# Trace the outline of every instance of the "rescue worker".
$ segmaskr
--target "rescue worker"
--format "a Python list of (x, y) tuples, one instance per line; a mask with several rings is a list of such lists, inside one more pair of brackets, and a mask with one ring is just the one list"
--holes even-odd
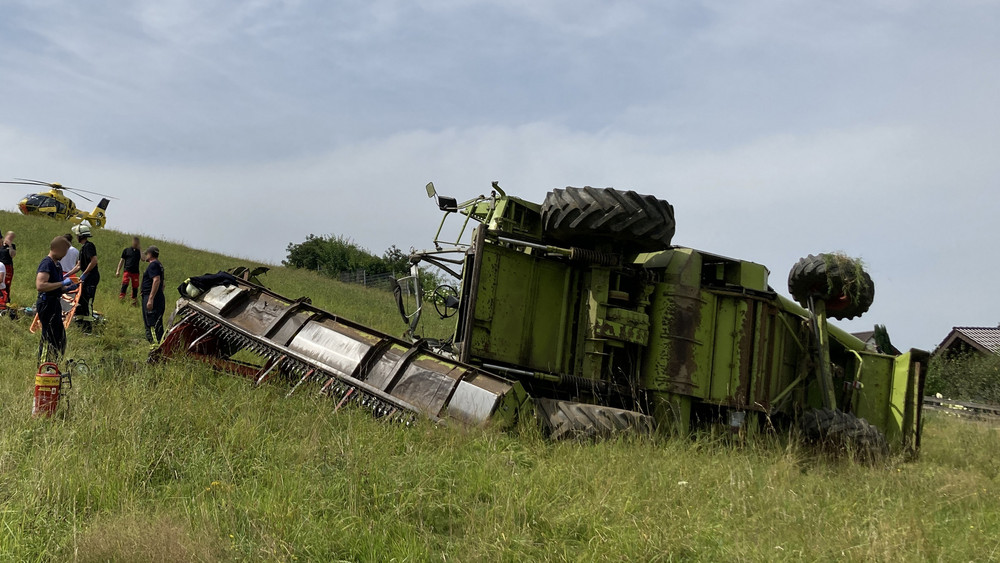
[(61, 299), (63, 293), (77, 289), (77, 285), (68, 278), (64, 278), (58, 261), (65, 256), (70, 243), (63, 237), (57, 237), (51, 241), (49, 254), (41, 260), (36, 277), (36, 289), (38, 293), (36, 309), (41, 328), (41, 339), (38, 352), (38, 362), (46, 361), (57, 363), (66, 350), (66, 337), (63, 322)]
[(4, 264), (5, 272), (5, 277), (3, 281), (6, 287), (8, 299), (10, 292), (13, 278), (14, 270), (13, 260), (17, 253), (14, 241), (16, 234), (12, 231), (8, 231), (0, 244), (0, 263)]
[(77, 265), (79, 258), (79, 252), (76, 248), (72, 246), (73, 236), (70, 232), (62, 236), (71, 244), (66, 254), (60, 261), (64, 275), (66, 275)]
[(6, 276), (6, 268), (4, 264), (0, 261), (0, 311), (6, 310), (9, 297), (6, 288), (5, 280)]
[(141, 289), (143, 308), (143, 315), (146, 337), (152, 348), (156, 348), (162, 340), (164, 331), (162, 320), (165, 309), (165, 298), (163, 289), (164, 279), (164, 271), (162, 265), (159, 261), (159, 251), (157, 246), (149, 246), (145, 252), (145, 260), (148, 264), (143, 275)]
[(119, 296), (120, 301), (124, 300), (126, 290), (131, 283), (131, 305), (137, 306), (137, 294), (140, 282), (139, 267), (142, 256), (140, 248), (140, 239), (137, 237), (133, 237), (131, 246), (124, 249), (122, 253), (121, 258), (116, 269), (115, 276), (117, 277), (121, 271), (123, 274)]
[(88, 225), (82, 224), (74, 226), (71, 230), (76, 234), (78, 241), (81, 245), (79, 262), (68, 274), (72, 275), (79, 272), (81, 291), (80, 299), (76, 310), (75, 317), (82, 325), (84, 333), (92, 332), (93, 323), (96, 319), (93, 315), (94, 300), (100, 277), (96, 247), (90, 240), (92, 231)]

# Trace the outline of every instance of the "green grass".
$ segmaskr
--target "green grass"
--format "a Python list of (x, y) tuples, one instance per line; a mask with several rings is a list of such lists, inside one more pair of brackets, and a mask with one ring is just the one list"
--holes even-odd
[[(96, 305), (109, 319), (101, 334), (88, 338), (71, 329), (68, 357), (86, 359), (94, 373), (76, 378), (69, 415), (41, 421), (29, 417), (36, 337), (27, 333), (28, 320), (0, 320), (0, 422), (0, 561), (367, 560), (371, 561), (688, 560), (723, 561), (753, 560), (961, 561), (1000, 559), (1000, 437), (996, 428), (940, 416), (927, 418), (922, 456), (915, 462), (869, 467), (818, 457), (779, 437), (757, 436), (742, 444), (710, 434), (689, 440), (629, 440), (587, 444), (545, 442), (531, 427), (505, 434), (491, 429), (445, 429), (423, 424), (408, 428), (381, 423), (349, 409), (334, 414), (331, 403), (304, 392), (285, 399), (280, 385), (253, 389), (241, 380), (219, 375), (192, 361), (147, 366), (137, 311), (116, 301), (117, 288), (110, 275), (128, 235), (103, 231), (95, 238), (105, 273)], [(320, 306), (396, 334), (403, 328), (386, 293), (339, 284), (307, 272), (276, 269), (267, 280), (278, 291), (293, 297), (308, 295)], [(23, 305), (31, 300), (29, 285), (45, 242), (64, 227), (47, 221), (0, 213), (0, 227), (21, 232), (15, 299)], [(184, 277), (229, 267), (242, 261), (159, 242), (171, 289)]]

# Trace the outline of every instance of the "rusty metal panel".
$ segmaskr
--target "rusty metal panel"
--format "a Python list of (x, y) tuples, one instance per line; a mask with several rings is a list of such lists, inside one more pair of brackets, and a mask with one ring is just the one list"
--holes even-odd
[(649, 335), (649, 320), (646, 314), (608, 306), (606, 319), (597, 319), (592, 333), (597, 337), (638, 344), (644, 346), (648, 345)]
[(737, 306), (740, 313), (737, 320), (738, 333), (735, 344), (738, 351), (737, 378), (732, 394), (729, 399), (730, 404), (743, 408), (749, 406), (752, 373), (756, 359), (754, 355), (754, 342), (757, 335), (756, 328), (755, 302), (750, 297), (737, 300)]
[(700, 262), (699, 257), (677, 252), (671, 253), (672, 257), (668, 264), (671, 273), (666, 282), (656, 284), (650, 298), (650, 330), (646, 357), (643, 370), (644, 385), (651, 389), (702, 398), (708, 396), (716, 301), (715, 296), (700, 290)]
[(761, 301), (756, 303), (756, 339), (754, 351), (754, 370), (752, 376), (752, 390), (749, 399), (749, 407), (766, 410), (770, 409), (770, 398), (779, 392), (777, 384), (778, 378), (776, 372), (777, 360), (780, 360), (780, 343), (777, 337), (777, 322), (775, 317), (777, 313), (777, 308), (766, 302)]

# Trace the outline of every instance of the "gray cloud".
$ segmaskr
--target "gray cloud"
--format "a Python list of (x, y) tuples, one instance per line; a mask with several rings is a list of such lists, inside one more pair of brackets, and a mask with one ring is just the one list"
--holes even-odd
[[(421, 192), (426, 180), (458, 196), (485, 192), (494, 178), (512, 192), (540, 201), (548, 189), (569, 185), (613, 186), (658, 194), (677, 206), (678, 243), (766, 263), (776, 289), (783, 290), (785, 273), (800, 255), (834, 249), (864, 256), (879, 284), (874, 309), (851, 328), (886, 322), (901, 345), (932, 346), (956, 324), (990, 324), (1000, 321), (990, 282), (999, 269), (989, 261), (1000, 167), (994, 155), (1000, 123), (995, 101), (1000, 81), (996, 60), (1000, 40), (990, 27), (1000, 9), (992, 3), (852, 2), (826, 5), (785, 1), (673, 3), (394, 1), (330, 2), (134, 2), (99, 11), (70, 2), (5, 2), (0, 20), (0, 67), (6, 83), (0, 112), (0, 169), (12, 176), (41, 177), (120, 195), (110, 211), (113, 226), (178, 239), (196, 246), (279, 261), (287, 243), (311, 234), (344, 233), (374, 250), (427, 244), (438, 217)], [(136, 217), (154, 201), (159, 215), (141, 225)]]

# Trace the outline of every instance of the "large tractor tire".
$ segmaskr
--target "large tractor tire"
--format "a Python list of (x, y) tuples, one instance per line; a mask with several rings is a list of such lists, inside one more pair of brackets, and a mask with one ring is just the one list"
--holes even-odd
[(668, 202), (632, 191), (623, 191), (611, 188), (594, 188), (589, 186), (581, 188), (570, 187), (553, 190), (547, 194), (541, 208), (544, 235), (554, 241), (582, 247), (605, 243), (613, 243), (632, 250), (645, 251), (669, 249), (675, 230), (674, 209)]
[(548, 437), (553, 440), (572, 439), (584, 440), (588, 439), (609, 438), (621, 435), (651, 435), (655, 427), (655, 421), (652, 417), (638, 412), (596, 405), (549, 399), (535, 399), (536, 412)]
[(830, 449), (839, 454), (847, 454), (858, 460), (868, 462), (876, 462), (888, 456), (889, 452), (888, 443), (883, 433), (864, 419), (836, 409), (816, 409), (805, 412), (800, 420), (800, 428), (807, 441)]
[(788, 284), (789, 291), (794, 299), (802, 306), (808, 308), (810, 297), (823, 301), (828, 316), (835, 319), (852, 319), (860, 316), (868, 311), (874, 299), (875, 287), (870, 275), (862, 269), (857, 261), (835, 254), (808, 255), (796, 263), (789, 273)]

